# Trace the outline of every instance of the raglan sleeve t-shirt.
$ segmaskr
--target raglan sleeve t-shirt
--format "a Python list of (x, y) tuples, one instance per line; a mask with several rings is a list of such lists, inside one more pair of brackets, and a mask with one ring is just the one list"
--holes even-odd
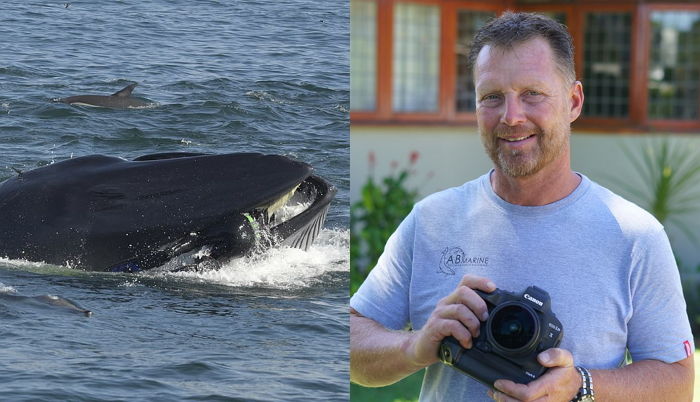
[[(432, 195), (418, 203), (389, 240), (376, 266), (349, 303), (361, 314), (391, 329), (421, 329), (439, 300), (452, 292), (466, 273), (490, 278), (500, 289), (518, 292), (533, 284), (550, 293), (552, 309), (562, 323), (564, 335), (561, 347), (571, 351), (577, 364), (592, 369), (612, 369), (624, 364), (627, 348), (634, 360), (655, 359), (670, 363), (686, 358), (694, 349), (678, 272), (668, 239), (661, 225), (647, 212), (582, 176), (581, 184), (566, 198), (545, 206), (527, 207), (509, 204), (493, 193), (488, 173), (477, 180)], [(447, 366), (437, 363), (427, 369), (420, 400), (430, 401), (453, 400), (488, 401), (485, 386)]]

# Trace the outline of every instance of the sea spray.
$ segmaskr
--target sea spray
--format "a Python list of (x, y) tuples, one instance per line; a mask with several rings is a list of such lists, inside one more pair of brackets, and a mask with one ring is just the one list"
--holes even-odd
[(347, 272), (349, 268), (349, 231), (345, 229), (324, 229), (311, 247), (306, 251), (294, 248), (285, 247), (273, 248), (261, 254), (254, 254), (246, 257), (233, 259), (222, 264), (220, 268), (216, 269), (195, 270), (175, 272), (167, 272), (161, 271), (156, 274), (171, 277), (187, 278), (222, 285), (238, 287), (260, 287), (286, 289), (307, 287), (316, 285), (324, 275), (334, 272)]

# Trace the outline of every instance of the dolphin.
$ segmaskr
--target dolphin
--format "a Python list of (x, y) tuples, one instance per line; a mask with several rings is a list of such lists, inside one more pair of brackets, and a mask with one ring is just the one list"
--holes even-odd
[(31, 299), (49, 306), (53, 306), (64, 309), (68, 311), (76, 313), (81, 314), (87, 317), (91, 317), (93, 315), (92, 311), (86, 309), (80, 306), (72, 301), (68, 299), (63, 298), (59, 296), (51, 295), (32, 296)]
[(107, 96), (101, 95), (80, 95), (56, 99), (53, 101), (76, 105), (120, 109), (146, 107), (153, 103), (141, 99), (132, 97), (131, 94), (133, 90), (139, 83), (133, 83), (111, 95)]
[(72, 301), (59, 296), (51, 295), (28, 296), (17, 294), (15, 290), (11, 288), (7, 289), (0, 288), (0, 301), (7, 302), (20, 307), (27, 306), (56, 307), (66, 311), (83, 315), (90, 318), (93, 314), (92, 311), (85, 309)]

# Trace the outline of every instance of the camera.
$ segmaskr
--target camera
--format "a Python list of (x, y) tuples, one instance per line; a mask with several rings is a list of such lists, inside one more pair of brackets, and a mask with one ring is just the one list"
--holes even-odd
[(474, 290), (484, 300), (488, 308), (489, 316), (486, 322), (481, 324), (480, 336), (473, 338), (472, 348), (464, 349), (456, 338), (450, 336), (443, 339), (438, 351), (441, 361), (491, 387), (497, 379), (508, 379), (518, 383), (528, 384), (546, 372), (547, 368), (540, 365), (536, 358), (540, 352), (559, 345), (563, 335), (562, 325), (551, 310), (549, 293), (535, 286), (530, 286), (519, 294), (498, 289), (490, 293)]

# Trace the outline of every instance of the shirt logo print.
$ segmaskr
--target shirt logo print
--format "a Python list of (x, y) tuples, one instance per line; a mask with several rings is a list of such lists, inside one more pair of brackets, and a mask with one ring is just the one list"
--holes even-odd
[(464, 252), (460, 247), (447, 247), (442, 251), (437, 273), (438, 272), (447, 275), (455, 275), (455, 267), (477, 266), (481, 266), (483, 267), (488, 266), (489, 261), (489, 257), (485, 256), (477, 256), (467, 257)]

